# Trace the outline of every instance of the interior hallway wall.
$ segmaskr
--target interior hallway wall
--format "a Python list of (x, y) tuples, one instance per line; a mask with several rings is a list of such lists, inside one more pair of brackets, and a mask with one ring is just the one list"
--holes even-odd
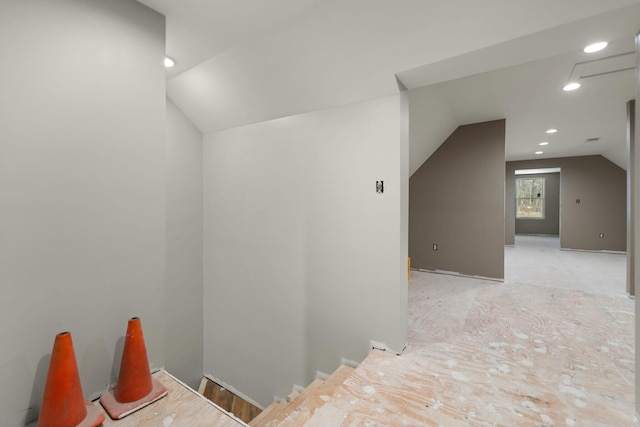
[(199, 386), (203, 371), (203, 251), (202, 152), (202, 134), (171, 101), (167, 98), (167, 192), (166, 231), (166, 312), (165, 367), (169, 372), (195, 389)]
[(409, 103), (409, 147), (409, 175), (413, 175), (420, 167), (437, 149), (458, 126), (458, 122), (448, 96), (440, 85), (431, 85), (407, 91)]
[[(410, 178), (409, 251), (413, 268), (448, 271), (493, 278), (504, 278), (504, 180), (503, 171), (505, 159), (505, 120), (459, 126), (436, 151)], [(437, 244), (437, 250), (432, 249)]]
[[(518, 169), (561, 168), (561, 199), (560, 238), (561, 248), (569, 249), (626, 251), (626, 171), (600, 155), (508, 162), (506, 166), (506, 194), (505, 244), (514, 245), (515, 219), (515, 187), (514, 172)], [(604, 238), (599, 237), (599, 233), (604, 233)]]
[(0, 289), (0, 426), (20, 426), (37, 418), (54, 338), (58, 332), (71, 331), (85, 395), (94, 398), (114, 380), (119, 366), (119, 353), (129, 317), (141, 316), (152, 367), (164, 367), (165, 168), (165, 72), (162, 65), (165, 47), (165, 17), (132, 0), (5, 0), (0, 3), (0, 42), (2, 77), (0, 85)]
[(515, 234), (532, 234), (551, 235), (558, 236), (560, 228), (560, 182), (561, 178), (560, 173), (550, 173), (548, 174), (542, 174), (515, 176), (509, 179), (516, 179), (520, 177), (527, 178), (531, 178), (538, 177), (545, 178), (545, 213), (543, 219), (515, 219)]
[(627, 102), (627, 180), (627, 248), (627, 291), (629, 295), (635, 296), (635, 224), (635, 197), (633, 193), (633, 184), (636, 172), (633, 163), (635, 156), (635, 100), (631, 100)]
[[(632, 240), (634, 257), (627, 262), (633, 262), (634, 280), (634, 284), (640, 283), (640, 258), (638, 255), (640, 252), (640, 226), (638, 223), (638, 212), (640, 212), (640, 151), (634, 149), (632, 155), (629, 160), (629, 165), (633, 172), (630, 182), (634, 216), (631, 220), (634, 223), (632, 227), (634, 235)], [(640, 414), (640, 351), (636, 350), (635, 369), (636, 409), (636, 415)], [(640, 299), (635, 297), (635, 327), (636, 349), (640, 341)], [(635, 36), (636, 56), (636, 69), (640, 69), (640, 56), (638, 52), (640, 44), (640, 32)], [(636, 99), (640, 99), (640, 75), (636, 72)], [(634, 114), (635, 122), (638, 123), (640, 119), (640, 109), (636, 109), (634, 104)], [(638, 143), (638, 135), (634, 131), (634, 148)]]
[[(293, 384), (308, 385), (317, 370), (331, 373), (343, 358), (361, 361), (368, 353), (370, 340), (377, 340), (398, 351), (405, 345), (407, 334), (407, 250), (406, 246), (408, 158), (408, 113), (404, 95), (396, 96), (288, 117), (205, 135), (204, 144), (204, 232), (205, 372), (231, 385), (263, 406), (269, 404), (275, 395), (287, 396)], [(384, 193), (376, 194), (376, 181), (384, 180)]]

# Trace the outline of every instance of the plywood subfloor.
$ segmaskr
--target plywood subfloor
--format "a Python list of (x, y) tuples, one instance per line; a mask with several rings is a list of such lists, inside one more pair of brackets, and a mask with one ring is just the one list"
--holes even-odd
[[(318, 408), (305, 426), (409, 425), (442, 426), (550, 426), (619, 427), (640, 425), (635, 417), (634, 398), (634, 302), (624, 295), (624, 275), (616, 270), (625, 266), (612, 257), (621, 255), (570, 253), (571, 263), (561, 268), (561, 275), (581, 278), (585, 282), (582, 290), (577, 279), (554, 287), (554, 272), (541, 272), (543, 285), (535, 285), (536, 276), (514, 276), (501, 283), (412, 271), (410, 286), (409, 346), (401, 357), (374, 350), (323, 407)], [(589, 276), (588, 270), (613, 268), (609, 281), (605, 270)], [(603, 255), (604, 262), (599, 265), (594, 255)]]
[[(409, 344), (402, 357), (374, 350), (357, 369), (326, 385), (311, 388), (304, 399), (288, 407), (285, 401), (266, 410), (283, 416), (277, 425), (316, 426), (480, 426), (535, 426), (628, 427), (640, 425), (635, 416), (634, 399), (635, 358), (634, 341), (634, 302), (625, 295), (623, 255), (560, 252), (553, 240), (524, 239), (518, 236), (516, 247), (506, 249), (507, 273), (505, 283), (494, 282), (414, 271), (409, 285)], [(242, 425), (220, 410), (208, 420), (189, 411), (190, 421), (178, 423), (178, 411), (158, 405), (139, 412), (140, 419), (129, 418), (112, 425), (110, 420), (104, 425), (139, 426), (192, 425)], [(180, 395), (181, 391), (168, 395), (182, 404), (191, 398)]]
[(223, 427), (241, 427), (246, 425), (238, 421), (196, 392), (180, 382), (163, 370), (152, 374), (157, 379), (168, 389), (168, 395), (156, 402), (120, 420), (112, 420), (107, 415), (103, 426), (126, 427), (177, 427), (181, 426), (200, 427), (218, 426)]

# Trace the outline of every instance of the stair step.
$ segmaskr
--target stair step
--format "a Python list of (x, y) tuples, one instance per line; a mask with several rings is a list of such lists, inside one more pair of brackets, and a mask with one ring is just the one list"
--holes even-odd
[(354, 368), (342, 364), (313, 394), (308, 397), (282, 420), (281, 425), (288, 427), (302, 427), (312, 417), (316, 410), (329, 401), (338, 387), (342, 385), (347, 378), (354, 372)]
[(275, 427), (281, 424), (288, 416), (292, 412), (309, 397), (314, 395), (318, 388), (319, 388), (324, 384), (324, 380), (316, 379), (297, 396), (288, 403), (279, 407), (278, 409), (273, 411), (270, 417), (265, 417), (254, 424), (249, 424), (262, 427)]
[(334, 388), (344, 383), (345, 380), (354, 372), (355, 368), (345, 365), (340, 365), (334, 372), (325, 382), (325, 384), (330, 385)]
[(288, 404), (285, 402), (274, 402), (263, 410), (259, 415), (247, 424), (252, 427), (257, 427), (262, 426), (273, 416), (274, 412), (280, 410), (281, 406)]
[(261, 427), (266, 425), (273, 419), (277, 418), (278, 416), (284, 409), (287, 406), (297, 398), (301, 393), (294, 391), (288, 395), (286, 400), (280, 401), (275, 401), (270, 405), (256, 417), (248, 423), (249, 426), (254, 427)]

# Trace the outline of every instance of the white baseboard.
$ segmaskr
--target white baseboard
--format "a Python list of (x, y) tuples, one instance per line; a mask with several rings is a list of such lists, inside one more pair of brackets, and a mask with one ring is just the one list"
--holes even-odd
[(379, 342), (371, 339), (370, 344), (370, 348), (379, 350), (391, 353), (398, 355), (402, 354), (406, 348), (406, 342), (403, 346), (399, 351), (391, 348), (385, 343)]

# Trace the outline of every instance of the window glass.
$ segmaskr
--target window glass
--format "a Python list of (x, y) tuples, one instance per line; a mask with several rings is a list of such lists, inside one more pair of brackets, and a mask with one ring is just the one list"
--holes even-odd
[(545, 177), (534, 178), (528, 177), (526, 178), (516, 178), (516, 218), (523, 219), (544, 219), (545, 215)]

